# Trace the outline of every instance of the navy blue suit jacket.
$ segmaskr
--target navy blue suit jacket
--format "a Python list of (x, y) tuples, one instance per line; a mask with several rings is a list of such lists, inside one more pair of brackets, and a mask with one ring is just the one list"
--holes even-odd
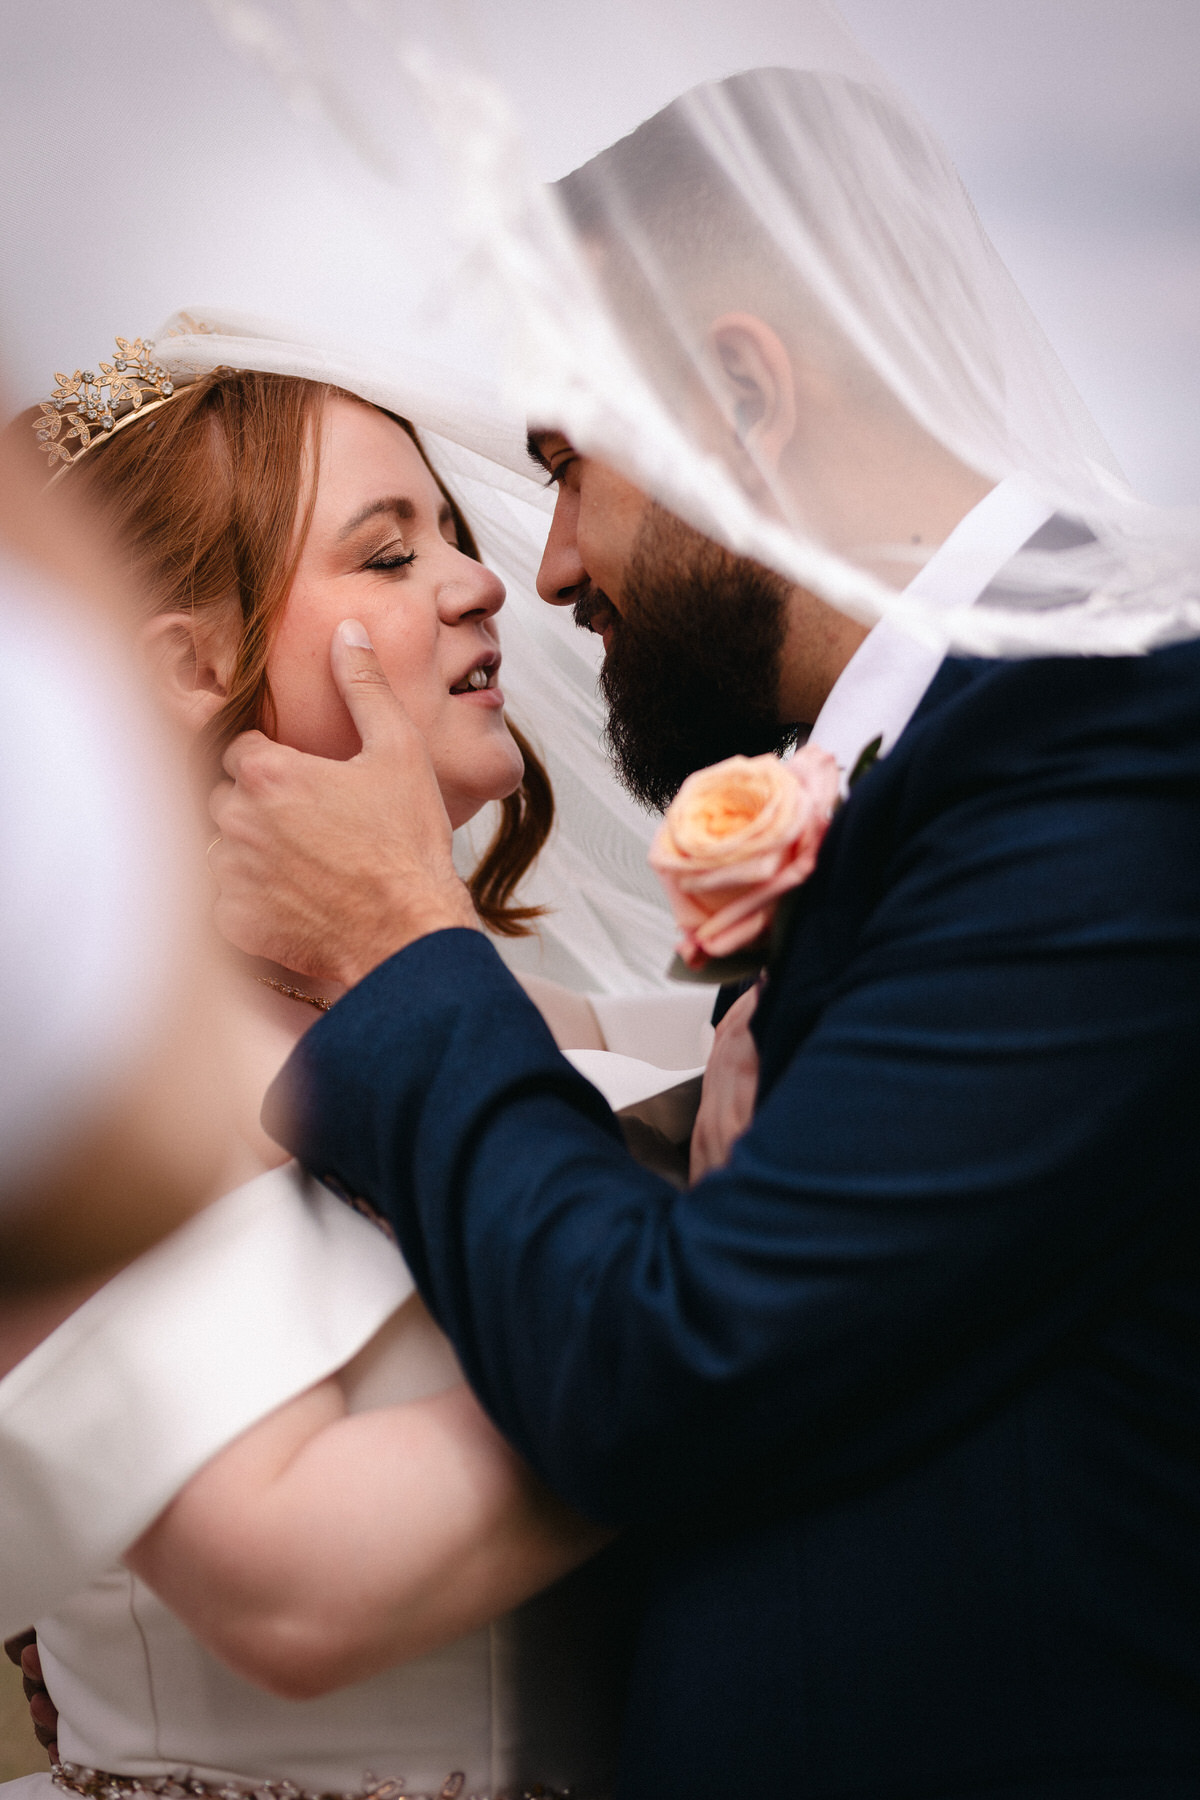
[(1200, 644), (1132, 660), (947, 661), (895, 751), (864, 778), (832, 827), (758, 1011), (762, 1077), (757, 1116), (726, 1169), (681, 1194), (630, 1161), (606, 1105), (557, 1053), (543, 1024), (482, 936), (458, 930), (420, 940), (372, 974), (305, 1037), (285, 1077), (297, 1111), (288, 1141), (307, 1164), (389, 1215), (424, 1293), (493, 1417), (545, 1479), (586, 1513), (627, 1529), (647, 1547), (648, 1589), (627, 1717), (621, 1792), (631, 1800), (900, 1796), (1145, 1800), (1200, 1793)]

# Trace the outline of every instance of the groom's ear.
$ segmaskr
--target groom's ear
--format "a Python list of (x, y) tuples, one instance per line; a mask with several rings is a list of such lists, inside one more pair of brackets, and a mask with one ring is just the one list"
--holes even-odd
[(797, 429), (797, 380), (787, 348), (773, 328), (758, 316), (748, 313), (728, 313), (714, 320), (707, 333), (706, 347), (724, 412), (738, 440), (762, 474), (769, 478), (777, 469)]
[(197, 735), (226, 702), (236, 660), (236, 635), (230, 620), (200, 620), (186, 611), (157, 614), (140, 629), (139, 642), (157, 688), (171, 713), (187, 731)]

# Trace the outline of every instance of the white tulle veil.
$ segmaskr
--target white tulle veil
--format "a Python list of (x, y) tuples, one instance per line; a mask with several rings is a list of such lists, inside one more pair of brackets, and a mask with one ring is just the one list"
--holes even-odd
[[(658, 887), (644, 860), (654, 823), (618, 788), (602, 746), (603, 717), (595, 683), (599, 641), (538, 599), (533, 584), (553, 501), (535, 478), (524, 445), (525, 425), (481, 376), (465, 381), (457, 371), (436, 367), (415, 348), (405, 354), (348, 351), (290, 339), (281, 325), (215, 308), (194, 307), (172, 316), (155, 333), (158, 359), (184, 381), (221, 366), (266, 371), (329, 383), (411, 420), (434, 466), (464, 509), (485, 560), (504, 580), (508, 598), (500, 619), (508, 713), (532, 741), (549, 772), (555, 793), (557, 821), (549, 843), (521, 888), (521, 898), (546, 909), (533, 938), (500, 942), (510, 964), (589, 992), (631, 994), (659, 988), (670, 956), (671, 928)], [(491, 807), (458, 834), (456, 853), (464, 873), (482, 853), (496, 821)]]
[[(196, 31), (218, 29), (256, 76), (260, 127), (334, 146), (309, 212), (289, 193), (307, 233), (272, 234), (281, 188), (256, 190), (254, 162), (225, 176), (249, 219), (261, 208), (261, 255), (248, 231), (238, 266), (159, 332), (158, 354), (181, 371), (225, 364), (323, 378), (410, 418), (510, 591), (502, 623), (511, 712), (547, 761), (559, 801), (559, 826), (525, 893), (549, 907), (539, 939), (513, 958), (578, 986), (619, 993), (659, 986), (673, 934), (644, 859), (653, 824), (618, 788), (606, 763), (595, 677), (599, 646), (535, 597), (533, 579), (553, 500), (523, 449), (527, 424), (560, 426), (579, 448), (607, 459), (691, 524), (868, 622), (887, 616), (943, 647), (993, 655), (1138, 652), (1200, 632), (1200, 522), (1138, 502), (991, 245), (941, 145), (824, 0), (591, 1), (570, 16), (507, 0), (195, 0)], [(992, 604), (936, 611), (903, 591), (931, 546), (896, 540), (879, 497), (896, 471), (920, 461), (994, 481), (1018, 471), (1084, 530), (1077, 549), (1021, 558)], [(790, 359), (804, 430), (782, 461), (741, 396), (716, 323), (750, 316), (766, 323)], [(308, 304), (300, 274), (323, 255), (324, 307)], [(150, 318), (97, 319), (97, 332), (145, 333)], [(485, 840), (481, 819), (464, 858)]]
[[(577, 446), (607, 459), (708, 535), (769, 565), (867, 622), (886, 615), (945, 646), (990, 655), (1126, 653), (1200, 632), (1200, 521), (1144, 505), (1131, 492), (1095, 424), (993, 249), (942, 145), (825, 0), (661, 3), (652, 15), (621, 0), (593, 0), (568, 65), (555, 59), (554, 20), (482, 0), (451, 0), (436, 9), (399, 0), (328, 0), (317, 32), (303, 0), (210, 0), (215, 16), (330, 118), (366, 161), (403, 166), (414, 106), (422, 108), (458, 241), (461, 273), (493, 335), (507, 400), (532, 421), (562, 427)], [(1073, 551), (1022, 557), (989, 605), (932, 609), (902, 591), (932, 547), (893, 533), (898, 512), (879, 502), (889, 483), (911, 465), (966, 469), (991, 482), (1019, 471), (1085, 530)], [(739, 417), (740, 370), (729, 367), (719, 323), (750, 314), (770, 325), (796, 370), (801, 429), (781, 460), (762, 421)], [(540, 179), (579, 113), (603, 117), (616, 143), (549, 191)], [(392, 109), (381, 98), (378, 70), (389, 72)]]

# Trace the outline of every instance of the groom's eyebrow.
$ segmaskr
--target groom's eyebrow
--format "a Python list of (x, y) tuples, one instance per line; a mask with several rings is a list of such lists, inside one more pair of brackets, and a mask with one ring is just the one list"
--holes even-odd
[(417, 515), (417, 510), (412, 500), (397, 496), (381, 498), (366, 504), (345, 523), (338, 533), (338, 541), (344, 540), (370, 518), (383, 514), (389, 515), (401, 523), (413, 522)]

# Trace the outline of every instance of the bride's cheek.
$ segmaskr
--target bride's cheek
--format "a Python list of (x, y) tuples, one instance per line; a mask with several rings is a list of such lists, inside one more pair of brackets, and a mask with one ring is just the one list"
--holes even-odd
[(358, 754), (361, 744), (351, 716), (335, 684), (331, 671), (314, 658), (293, 659), (285, 656), (267, 664), (274, 706), (275, 726), (271, 734), (280, 743), (303, 752), (344, 761)]

